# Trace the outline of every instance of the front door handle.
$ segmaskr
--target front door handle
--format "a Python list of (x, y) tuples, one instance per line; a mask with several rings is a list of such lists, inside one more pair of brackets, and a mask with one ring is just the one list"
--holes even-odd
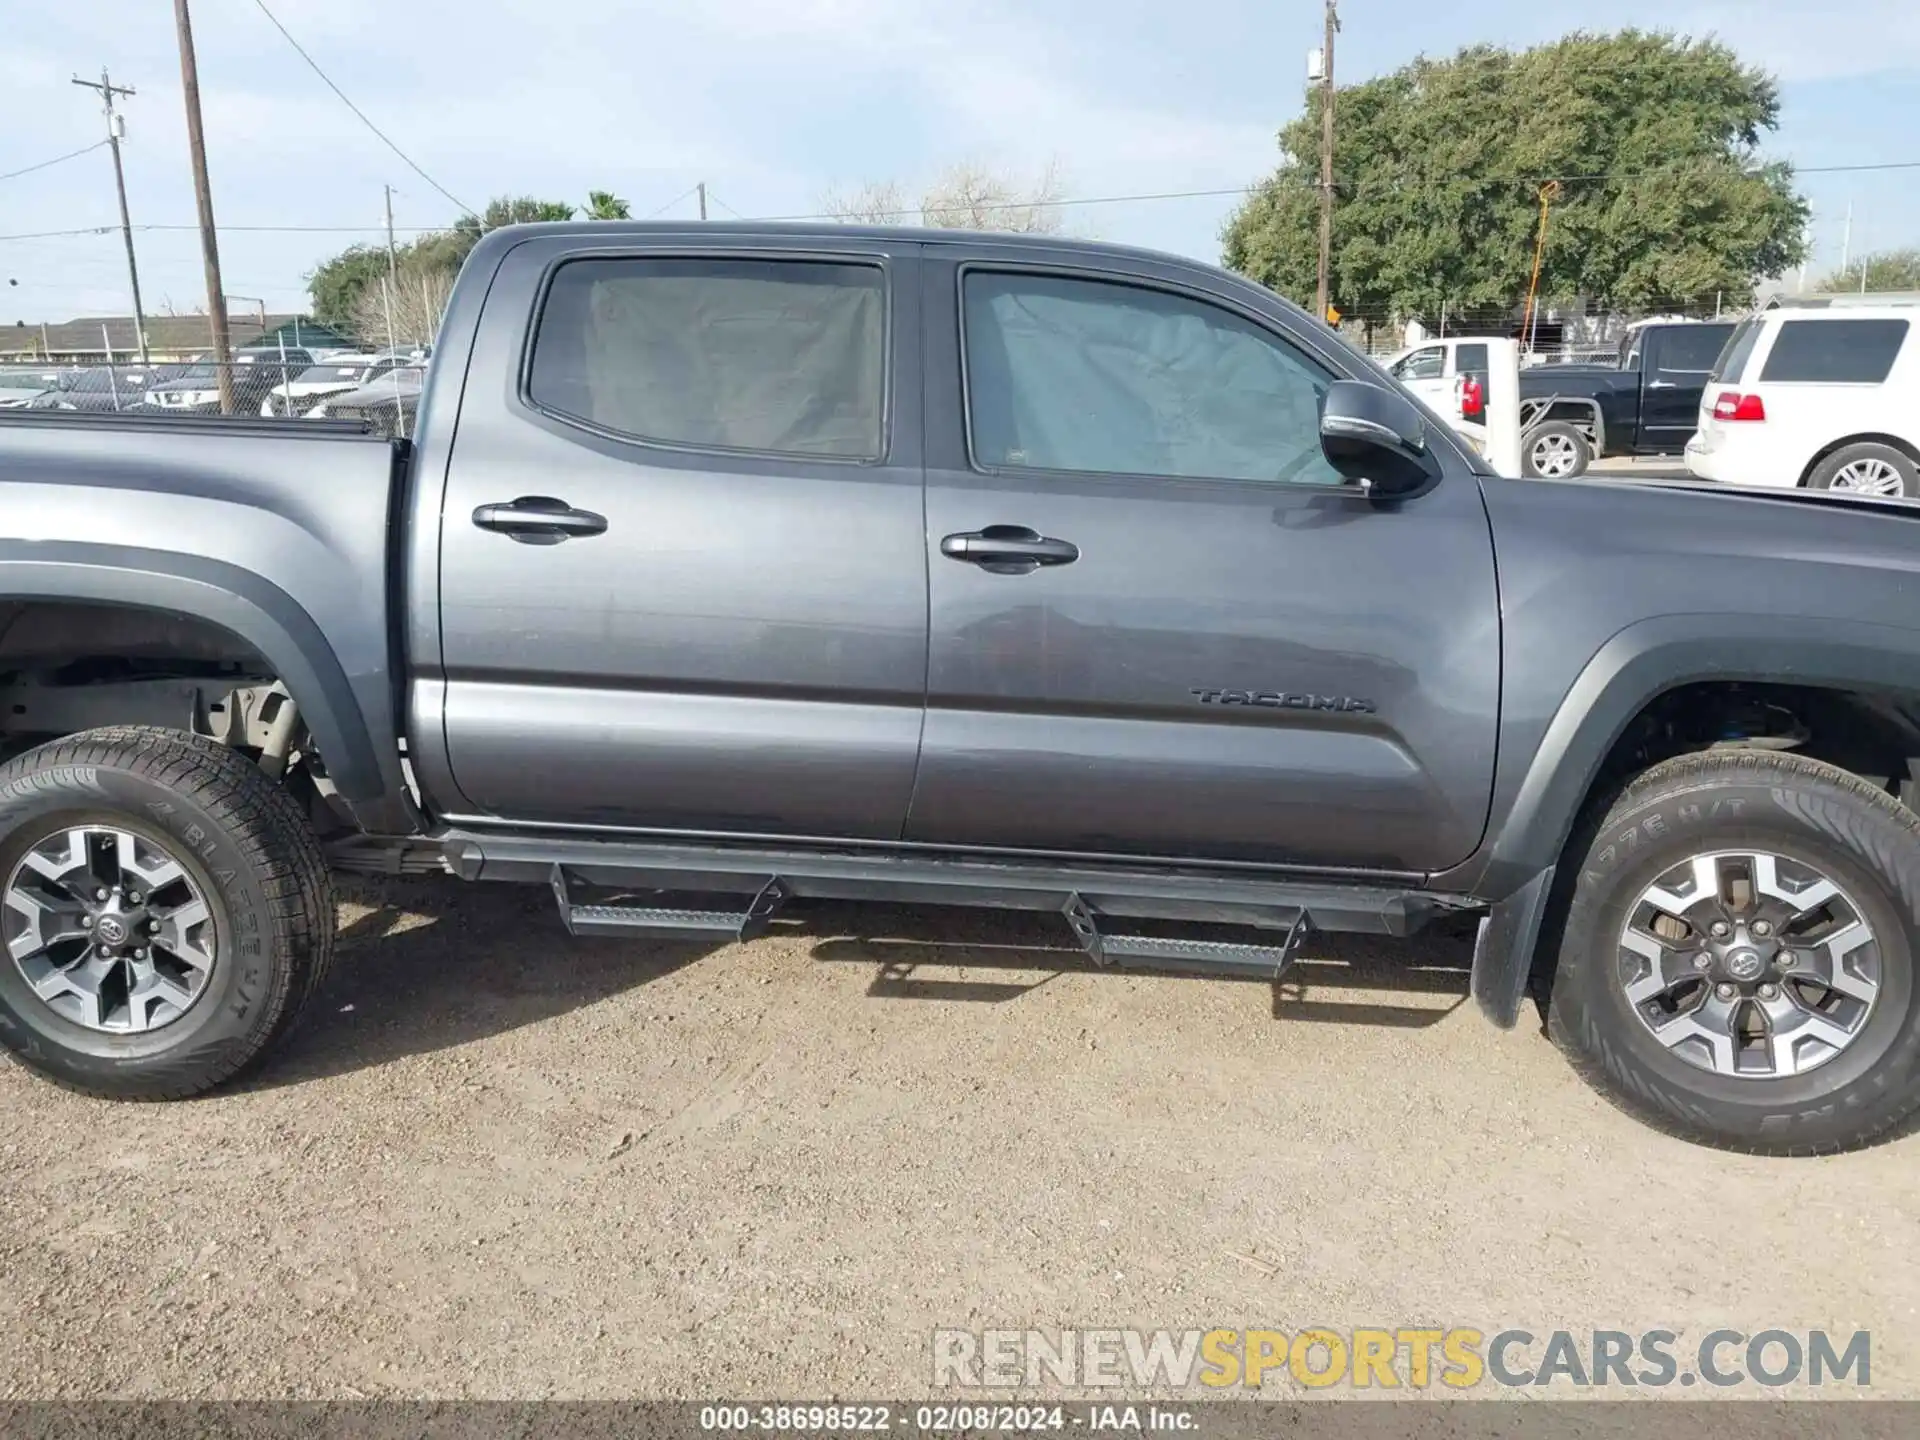
[(593, 512), (574, 508), (562, 500), (544, 496), (522, 496), (510, 502), (481, 505), (474, 510), (472, 520), (476, 527), (503, 533), (520, 543), (550, 545), (572, 538), (603, 534), (608, 528), (606, 517)]
[(991, 573), (1024, 574), (1042, 566), (1062, 565), (1076, 561), (1080, 554), (1078, 546), (1066, 541), (1045, 537), (1026, 527), (994, 525), (979, 531), (948, 535), (941, 540), (941, 553), (950, 558), (977, 565)]

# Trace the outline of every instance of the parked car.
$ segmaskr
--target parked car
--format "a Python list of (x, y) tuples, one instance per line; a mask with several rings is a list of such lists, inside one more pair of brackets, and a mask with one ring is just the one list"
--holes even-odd
[(1920, 498), (1920, 329), (1916, 307), (1859, 305), (1840, 309), (1775, 309), (1743, 322), (1726, 344), (1698, 410), (1696, 434), (1685, 449), (1687, 470), (1704, 480), (1768, 487), (1803, 487), (1871, 495)]
[(9, 367), (0, 369), (0, 409), (23, 408), (54, 387), (58, 381), (60, 373), (56, 370), (30, 369)]
[(1733, 322), (1649, 322), (1632, 327), (1621, 340), (1617, 363), (1602, 365), (1538, 365), (1520, 372), (1522, 454), (1527, 474), (1549, 478), (1570, 478), (1584, 473), (1595, 457), (1681, 455), (1696, 427), (1699, 404), (1715, 360), (1735, 328)]
[(1511, 1027), (1533, 982), (1557, 1043), (1618, 1103), (1694, 1140), (1793, 1155), (1852, 1147), (1904, 1126), (1920, 1102), (1920, 789), (1920, 508), (1808, 490), (1710, 492), (1695, 484), (1547, 485), (1495, 476), (1378, 367), (1261, 285), (1189, 260), (1059, 238), (881, 228), (605, 223), (497, 228), (478, 241), (456, 284), (410, 448), (331, 425), (268, 421), (203, 429), (140, 417), (9, 411), (0, 426), (0, 1046), (61, 1083), (108, 1097), (177, 1098), (227, 1082), (267, 1054), (323, 980), (336, 921), (327, 867), (541, 883), (572, 933), (730, 942), (810, 897), (946, 901), (1056, 912), (1093, 963), (1281, 978), (1316, 931), (1412, 932), (1434, 917), (1480, 914), (1471, 990), (1486, 1015)]
[[(234, 351), (233, 414), (258, 413), (268, 391), (288, 382), (311, 366), (311, 358), (304, 350), (283, 350), (272, 348)], [(171, 414), (219, 414), (220, 407), (217, 369), (212, 361), (202, 361), (188, 367), (170, 379), (149, 388), (141, 404)]]
[(31, 408), (90, 411), (119, 411), (138, 405), (152, 384), (161, 382), (175, 371), (163, 366), (131, 367), (102, 365), (64, 372), (54, 387), (35, 399)]
[(392, 437), (404, 437), (411, 434), (424, 383), (426, 366), (402, 363), (389, 368), (360, 387), (325, 397), (306, 412), (308, 418), (358, 419), (367, 422), (377, 434)]
[(1442, 416), (1455, 416), (1479, 426), (1485, 422), (1484, 404), (1489, 372), (1489, 353), (1486, 338), (1452, 337), (1430, 340), (1404, 350), (1387, 362), (1388, 372)]
[(373, 382), (393, 369), (410, 363), (407, 356), (395, 353), (363, 354), (332, 358), (309, 366), (288, 381), (269, 390), (261, 403), (260, 412), (263, 416), (305, 415), (316, 404), (328, 397), (343, 394)]

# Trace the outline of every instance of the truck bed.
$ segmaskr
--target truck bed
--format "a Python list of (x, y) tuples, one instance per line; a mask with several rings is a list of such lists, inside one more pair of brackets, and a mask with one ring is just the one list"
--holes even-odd
[(390, 666), (393, 590), (388, 541), (406, 448), (347, 423), (22, 411), (0, 412), (0, 592), (13, 600), (9, 630), (30, 626), (36, 596), (64, 605), (131, 606), (210, 616), (312, 697), (305, 716), (341, 794), (348, 799), (397, 793), (395, 677)]

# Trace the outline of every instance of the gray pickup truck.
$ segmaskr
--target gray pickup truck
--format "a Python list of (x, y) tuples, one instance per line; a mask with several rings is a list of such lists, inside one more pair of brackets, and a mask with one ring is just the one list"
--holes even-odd
[(97, 1095), (163, 1099), (207, 1090), (258, 1061), (322, 983), (333, 942), (329, 867), (547, 883), (571, 932), (732, 939), (817, 896), (1053, 910), (1094, 963), (1280, 976), (1316, 930), (1409, 934), (1434, 917), (1480, 914), (1471, 990), (1493, 1022), (1514, 1025), (1533, 991), (1573, 1063), (1624, 1106), (1692, 1139), (1795, 1154), (1864, 1144), (1920, 1108), (1920, 822), (1909, 807), (1920, 740), (1920, 519), (1906, 507), (1821, 494), (1499, 479), (1377, 368), (1274, 294), (1205, 265), (1092, 243), (903, 230), (607, 224), (505, 228), (479, 243), (455, 290), (410, 442), (333, 424), (12, 413), (0, 421), (1, 1043), (48, 1078)]

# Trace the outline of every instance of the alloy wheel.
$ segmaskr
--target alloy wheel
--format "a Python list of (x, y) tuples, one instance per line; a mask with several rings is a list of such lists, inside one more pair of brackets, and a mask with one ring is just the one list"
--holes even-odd
[(61, 1017), (91, 1030), (119, 1034), (143, 1033), (177, 1021), (203, 996), (216, 961), (213, 916), (204, 892), (182, 863), (157, 842), (128, 830), (101, 825), (59, 829), (30, 848), (14, 866), (4, 894), (4, 930), (13, 963), (39, 1000)]
[(1868, 917), (1839, 883), (1810, 864), (1770, 852), (1745, 850), (1695, 855), (1668, 870), (1643, 889), (1630, 907), (1618, 940), (1618, 978), (1628, 1004), (1655, 1039), (1682, 1061), (1720, 1075), (1758, 1080), (1805, 1074), (1839, 1055), (1859, 1037), (1876, 1005), (1882, 981), (1878, 941)]
[(1836, 472), (1829, 484), (1829, 489), (1866, 495), (1899, 497), (1904, 493), (1902, 477), (1897, 468), (1886, 460), (1875, 457), (1866, 457), (1851, 462)]

